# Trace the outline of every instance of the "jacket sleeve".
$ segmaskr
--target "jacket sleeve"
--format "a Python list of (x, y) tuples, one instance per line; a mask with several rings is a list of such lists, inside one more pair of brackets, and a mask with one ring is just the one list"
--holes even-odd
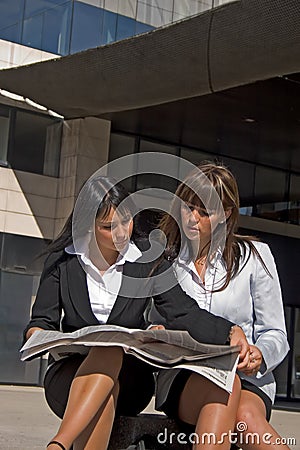
[(38, 327), (49, 330), (59, 330), (60, 326), (61, 313), (60, 300), (60, 279), (58, 259), (57, 254), (50, 254), (45, 262), (36, 298), (32, 308), (31, 319), (24, 331), (24, 339), (25, 341), (25, 336), (28, 330), (33, 327)]
[(226, 319), (214, 315), (206, 310), (199, 308), (197, 302), (186, 294), (181, 288), (176, 278), (171, 264), (163, 259), (153, 272), (151, 277), (152, 281), (152, 295), (154, 300), (154, 304), (158, 312), (165, 320), (168, 328), (182, 330), (187, 330), (191, 336), (200, 342), (220, 345), (227, 343), (230, 330), (234, 324)]
[(271, 275), (267, 273), (258, 258), (255, 258), (256, 262), (255, 270), (251, 284), (251, 291), (253, 300), (254, 314), (255, 315), (253, 332), (255, 345), (259, 348), (262, 353), (264, 361), (264, 372), (257, 375), (262, 376), (271, 371), (284, 359), (289, 349), (286, 331), (280, 284), (274, 259), (270, 249), (267, 244), (259, 243), (258, 250)]

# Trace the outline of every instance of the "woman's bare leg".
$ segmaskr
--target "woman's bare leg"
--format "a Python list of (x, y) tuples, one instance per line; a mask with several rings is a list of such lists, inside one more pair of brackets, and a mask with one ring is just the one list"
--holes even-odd
[(266, 419), (266, 412), (264, 402), (259, 396), (252, 392), (242, 389), (240, 403), (237, 414), (237, 424), (239, 424), (236, 431), (241, 430), (241, 422), (242, 424), (242, 428), (246, 428), (244, 433), (240, 433), (238, 444), (244, 450), (269, 450), (275, 446), (276, 450), (289, 450), (289, 447), (285, 444), (280, 443), (280, 437), (278, 434)]
[(224, 450), (230, 449), (230, 432), (234, 432), (234, 427), (236, 420), (236, 416), (240, 398), (240, 380), (236, 375), (233, 390), (230, 395), (205, 378), (197, 374), (193, 373), (189, 378), (180, 397), (179, 408), (179, 418), (185, 422), (196, 426), (193, 438), (193, 450), (218, 448)]
[(106, 450), (108, 446), (114, 420), (119, 390), (119, 385), (117, 382), (107, 401), (96, 414), (90, 423), (73, 444), (73, 450)]
[[(58, 432), (53, 439), (59, 442), (69, 449), (73, 443), (86, 428), (90, 423), (96, 414), (100, 411), (102, 406), (108, 404), (115, 385), (118, 380), (118, 376), (122, 365), (123, 357), (123, 350), (118, 347), (94, 347), (90, 351), (88, 355), (79, 368), (71, 385), (68, 402), (65, 413)], [(47, 448), (50, 450), (56, 450), (59, 448), (56, 444), (52, 444)]]

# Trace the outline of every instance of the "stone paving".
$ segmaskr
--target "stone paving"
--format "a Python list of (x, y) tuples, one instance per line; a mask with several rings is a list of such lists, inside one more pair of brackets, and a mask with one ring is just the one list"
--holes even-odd
[[(46, 404), (44, 397), (42, 388), (34, 387), (14, 386), (2, 385), (0, 388), (0, 450), (21, 450), (44, 449), (47, 443), (53, 435), (59, 424), (59, 419), (55, 417)], [(271, 423), (283, 437), (296, 439), (296, 445), (290, 445), (291, 450), (300, 450), (300, 413), (295, 411), (288, 411), (275, 409), (272, 413)], [(155, 412), (151, 403), (144, 412), (151, 413)]]

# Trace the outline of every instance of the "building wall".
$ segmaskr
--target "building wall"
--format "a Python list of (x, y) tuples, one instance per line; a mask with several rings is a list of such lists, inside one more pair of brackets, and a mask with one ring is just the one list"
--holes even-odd
[[(0, 351), (6, 363), (1, 365), (0, 382), (40, 384), (44, 365), (43, 359), (24, 364), (20, 363), (18, 355), (22, 331), (28, 320), (31, 305), (34, 300), (44, 258), (36, 258), (44, 249), (48, 241), (58, 234), (70, 212), (81, 186), (88, 177), (108, 161), (138, 151), (161, 151), (179, 154), (193, 163), (210, 156), (197, 149), (181, 149), (131, 136), (110, 135), (110, 122), (94, 118), (77, 119), (63, 123), (62, 132), (56, 123), (47, 134), (45, 148), (34, 149), (23, 140), (19, 148), (26, 155), (26, 160), (22, 160), (13, 152), (13, 148), (3, 151), (20, 123), (23, 131), (33, 123), (21, 107), (6, 114), (0, 103), (0, 160), (8, 167), (0, 167)], [(0, 68), (8, 68), (53, 58), (129, 37), (224, 4), (233, 0), (65, 0), (28, 2), (24, 0), (0, 0)], [(293, 349), (289, 362), (285, 361), (279, 370), (279, 393), (299, 399), (300, 359), (300, 319), (296, 288), (291, 290), (290, 273), (287, 261), (289, 254), (295, 254), (299, 237), (299, 217), (280, 212), (284, 208), (291, 212), (293, 201), (299, 212), (299, 176), (281, 171), (276, 172), (276, 198), (267, 203), (269, 182), (275, 173), (251, 167), (251, 171), (256, 170), (258, 185), (253, 187), (249, 198), (253, 200), (262, 188), (261, 203), (255, 211), (256, 217), (252, 217), (253, 205), (248, 205), (244, 196), (244, 209), (241, 224), (245, 230), (265, 232), (264, 236), (276, 249), (277, 243), (282, 250), (279, 257), (283, 261), (284, 297), (288, 298), (286, 311), (291, 345)], [(241, 161), (228, 161), (223, 161), (236, 172), (242, 193), (249, 196), (248, 169)], [(126, 180), (128, 189), (141, 189), (160, 181), (152, 176), (145, 175), (134, 180)], [(59, 153), (53, 151), (60, 131), (62, 135)], [(33, 167), (34, 155), (42, 155), (40, 167)], [(29, 133), (34, 139), (38, 135), (33, 128)], [(290, 197), (280, 188), (286, 186)], [(294, 256), (293, 269), (297, 267), (297, 260)], [(40, 122), (45, 120), (46, 115), (39, 117)], [(8, 127), (8, 123), (14, 123), (13, 128)], [(171, 191), (176, 186), (170, 182)]]
[(86, 0), (82, 1), (74, 0), (62, 0), (37, 2), (33, 3), (22, 0), (1, 0), (0, 5), (0, 39), (18, 43), (29, 47), (43, 50), (54, 54), (65, 55), (112, 42), (149, 31), (153, 29), (224, 4), (234, 0)]
[(57, 57), (57, 55), (51, 53), (45, 52), (41, 50), (29, 47), (19, 44), (0, 39), (0, 69), (4, 69), (9, 68), (25, 65), (37, 62), (52, 59)]
[(35, 298), (45, 255), (41, 256), (48, 242), (58, 234), (72, 209), (77, 195), (87, 178), (107, 163), (108, 158), (110, 131), (110, 122), (93, 117), (89, 118), (66, 121), (63, 124), (59, 170), (57, 177), (17, 170), (7, 167), (0, 167), (0, 353), (2, 357), (0, 372), (0, 383), (11, 383), (41, 384), (45, 366), (45, 360), (41, 358), (25, 364), (20, 362), (19, 351), (22, 340), (22, 332), (29, 319), (31, 306)]
[(217, 6), (235, 1), (236, 0), (80, 0), (84, 3), (99, 7), (121, 15), (133, 18), (138, 21), (157, 27), (200, 13)]

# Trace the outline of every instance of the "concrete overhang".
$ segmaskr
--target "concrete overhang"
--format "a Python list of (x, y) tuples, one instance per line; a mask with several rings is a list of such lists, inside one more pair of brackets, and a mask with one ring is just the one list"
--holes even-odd
[(61, 58), (25, 66), (0, 71), (0, 87), (28, 98), (68, 118), (103, 115), (103, 114), (148, 107), (191, 98), (287, 74), (300, 72), (300, 0), (243, 0), (230, 3), (201, 14), (153, 31), (149, 33)]

